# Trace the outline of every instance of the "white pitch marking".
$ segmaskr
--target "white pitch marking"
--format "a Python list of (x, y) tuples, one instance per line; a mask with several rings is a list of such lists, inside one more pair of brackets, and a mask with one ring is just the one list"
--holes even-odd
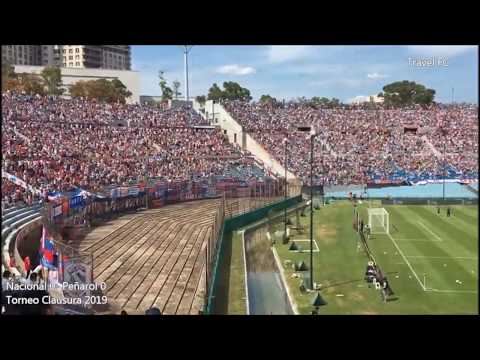
[[(292, 239), (293, 242), (310, 242), (310, 239)], [(319, 252), (319, 248), (315, 239), (313, 239), (313, 243), (314, 243), (316, 249), (313, 250), (313, 252)], [(309, 250), (304, 250), (302, 249), (303, 252), (309, 252)], [(293, 252), (297, 252), (299, 250), (297, 250)]]
[(428, 289), (424, 291), (436, 292), (451, 293), (478, 293), (478, 291), (476, 290), (444, 290), (432, 289)]
[(443, 241), (440, 237), (431, 230), (424, 224), (420, 221), (417, 221), (421, 226), (431, 234), (438, 240), (436, 241)]
[(405, 262), (408, 266), (417, 280), (421, 287), (424, 291), (426, 290), (424, 286), (418, 277), (418, 276), (414, 270), (410, 263), (401, 250), (396, 243), (393, 237), (388, 233), (386, 234), (389, 236), (397, 250), (400, 254)]
[(478, 260), (478, 258), (474, 257), (445, 257), (427, 256), (408, 256), (408, 255), (405, 257), (410, 258), (418, 258), (435, 259), (456, 259), (473, 260)]
[(397, 238), (396, 241), (402, 241), (419, 242), (440, 242), (441, 240), (430, 239), (420, 238)]

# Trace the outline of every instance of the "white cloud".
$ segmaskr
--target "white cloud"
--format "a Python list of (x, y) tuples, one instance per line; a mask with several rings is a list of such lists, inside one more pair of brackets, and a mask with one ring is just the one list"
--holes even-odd
[(416, 46), (407, 46), (409, 52), (417, 55), (430, 56), (448, 56), (452, 57), (477, 49), (477, 46), (456, 45), (448, 46), (444, 45), (420, 46), (414, 45)]
[(388, 77), (388, 75), (384, 74), (376, 73), (378, 72), (375, 72), (367, 74), (367, 77), (370, 79), (382, 79)]
[(236, 64), (232, 64), (234, 65), (225, 65), (220, 67), (216, 69), (216, 72), (221, 74), (236, 75), (240, 76), (252, 74), (256, 72), (256, 70), (252, 67), (247, 67), (249, 66), (243, 67)]
[(270, 46), (268, 50), (268, 58), (270, 62), (277, 63), (286, 62), (290, 61), (304, 58), (311, 54), (313, 50), (313, 46)]

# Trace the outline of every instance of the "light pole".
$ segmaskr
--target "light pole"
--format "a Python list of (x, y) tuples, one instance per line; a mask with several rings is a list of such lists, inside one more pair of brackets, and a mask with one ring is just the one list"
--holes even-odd
[(446, 169), (446, 135), (445, 122), (444, 120), (443, 129), (443, 135), (444, 139), (443, 144), (443, 201), (445, 204), (445, 187)]
[(194, 46), (189, 46), (185, 45), (183, 46), (184, 52), (184, 68), (185, 88), (185, 99), (188, 104), (189, 98), (189, 92), (188, 73), (188, 54), (192, 48)]
[(310, 158), (310, 288), (314, 291), (313, 272), (313, 161), (314, 143), (314, 139), (315, 133), (312, 126), (310, 134), (310, 153), (311, 151)]
[(284, 138), (285, 150), (285, 184), (284, 195), (285, 199), (284, 218), (284, 243), (287, 243), (287, 212), (286, 201), (288, 197), (287, 188), (287, 148), (288, 138), (286, 137)]
[(306, 127), (298, 127), (298, 131), (310, 131), (310, 288), (314, 291), (313, 270), (313, 165), (314, 143), (314, 139), (316, 135), (317, 135), (313, 126)]

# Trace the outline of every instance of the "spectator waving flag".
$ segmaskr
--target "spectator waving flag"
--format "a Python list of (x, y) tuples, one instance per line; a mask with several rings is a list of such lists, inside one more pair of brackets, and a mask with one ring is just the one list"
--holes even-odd
[(53, 240), (48, 233), (44, 225), (42, 232), (41, 245), (40, 251), (41, 253), (41, 264), (45, 267), (49, 269), (55, 268), (54, 256), (56, 252)]

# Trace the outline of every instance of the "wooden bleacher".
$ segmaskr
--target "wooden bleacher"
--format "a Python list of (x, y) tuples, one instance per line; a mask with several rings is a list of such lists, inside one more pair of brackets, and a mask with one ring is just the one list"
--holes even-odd
[(107, 286), (105, 293), (112, 308), (116, 311), (123, 309), (130, 314), (144, 314), (145, 310), (153, 306), (157, 307), (165, 314), (197, 314), (204, 308), (205, 294), (205, 271), (207, 242), (212, 233), (212, 227), (217, 209), (220, 205), (220, 199), (214, 199), (182, 203), (122, 216), (94, 229), (74, 246), (81, 250), (93, 252), (93, 266), (94, 282), (105, 282)]

